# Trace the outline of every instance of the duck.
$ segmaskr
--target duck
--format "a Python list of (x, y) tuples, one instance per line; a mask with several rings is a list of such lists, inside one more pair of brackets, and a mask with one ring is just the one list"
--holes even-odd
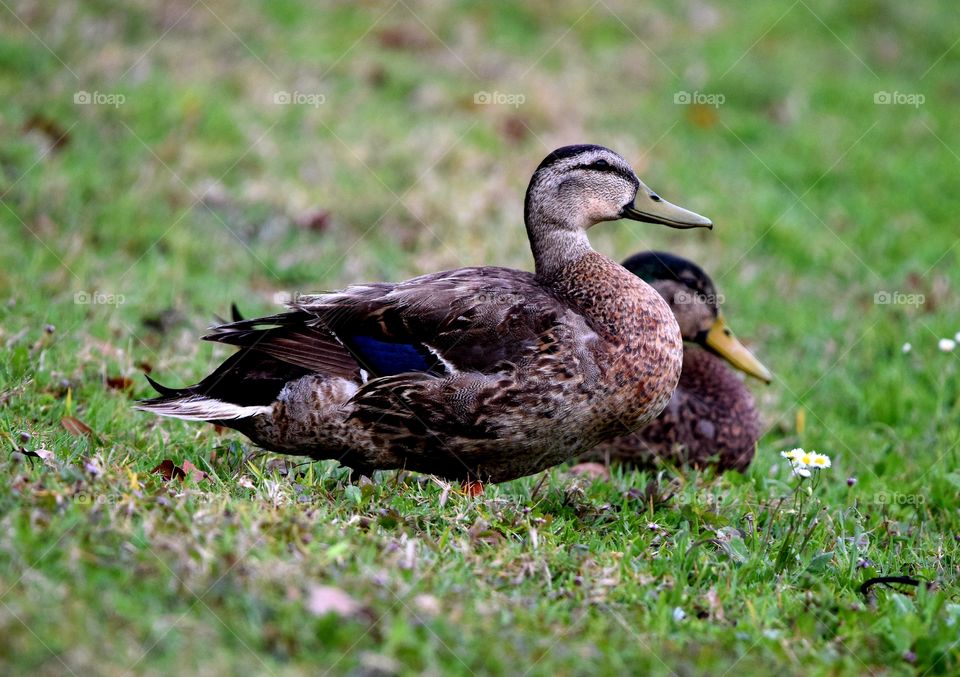
[(772, 374), (733, 334), (719, 308), (724, 299), (716, 290), (714, 283), (701, 267), (689, 260), (670, 253), (649, 251), (635, 254), (622, 263), (625, 268), (651, 285), (667, 302), (678, 322), (684, 342), (682, 369), (678, 385), (665, 409), (648, 425), (632, 433), (615, 437), (599, 444), (579, 460), (586, 463), (620, 464), (648, 470), (665, 461), (677, 467), (715, 468), (720, 472), (731, 470), (744, 471), (752, 461), (761, 432), (760, 418), (752, 393), (734, 369), (769, 385)]
[(624, 157), (600, 145), (563, 146), (548, 154), (533, 173), (524, 198), (524, 222), (534, 261), (534, 272), (492, 266), (468, 267), (427, 274), (397, 283), (357, 283), (336, 291), (298, 296), (281, 313), (252, 319), (237, 317), (213, 327), (203, 339), (240, 348), (208, 376), (187, 388), (169, 388), (147, 377), (159, 396), (139, 402), (138, 409), (162, 416), (210, 423), (239, 431), (258, 446), (275, 453), (338, 461), (358, 479), (379, 470), (410, 470), (464, 483), (498, 483), (533, 474), (570, 460), (604, 440), (630, 432), (652, 421), (667, 404), (681, 375), (682, 345), (679, 324), (662, 296), (640, 278), (591, 248), (586, 231), (600, 222), (628, 219), (681, 229), (714, 227), (710, 219), (666, 201), (640, 181)]

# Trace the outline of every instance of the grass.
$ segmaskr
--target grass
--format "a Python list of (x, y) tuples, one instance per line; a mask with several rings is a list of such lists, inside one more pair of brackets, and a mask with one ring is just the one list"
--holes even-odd
[[(611, 673), (952, 674), (957, 672), (960, 397), (958, 353), (941, 353), (936, 342), (960, 330), (957, 167), (960, 157), (955, 20), (937, 4), (833, 1), (729, 8), (693, 2), (639, 10), (631, 2), (533, 3), (497, 9), (485, 3), (229, 3), (206, 0), (198, 4), (7, 2), (0, 45), (0, 437), (0, 661), (5, 673), (317, 672), (352, 673)], [(755, 388), (769, 428), (746, 475), (617, 472), (593, 483), (559, 469), (495, 487), (475, 499), (424, 476), (385, 474), (356, 487), (336, 465), (261, 455), (239, 436), (136, 413), (130, 403), (150, 392), (140, 373), (146, 368), (171, 385), (200, 378), (226, 353), (195, 341), (211, 318), (237, 300), (246, 314), (272, 311), (276, 296), (471, 264), (532, 266), (519, 216), (531, 168), (554, 146), (581, 141), (603, 143), (627, 156), (656, 191), (717, 221), (714, 233), (680, 233), (636, 223), (605, 224), (591, 234), (595, 247), (618, 258), (647, 247), (673, 250), (700, 262), (719, 283), (730, 323), (776, 374), (774, 386)], [(797, 445), (829, 452), (834, 458), (800, 516), (790, 512), (796, 484), (776, 452)], [(911, 575), (925, 584), (860, 594), (860, 583), (876, 575)], [(167, 482), (150, 471), (166, 458), (199, 467), (186, 480)], [(523, 98), (521, 105), (475, 105), (478, 91)], [(925, 96), (921, 105), (874, 103), (877, 92)], [(724, 98), (721, 105), (676, 105), (681, 92)], [(811, 532), (804, 545), (789, 536), (797, 519)], [(301, 105), (276, 105), (277, 92), (300, 96)], [(88, 92), (99, 104), (74, 104), (77, 92)]]

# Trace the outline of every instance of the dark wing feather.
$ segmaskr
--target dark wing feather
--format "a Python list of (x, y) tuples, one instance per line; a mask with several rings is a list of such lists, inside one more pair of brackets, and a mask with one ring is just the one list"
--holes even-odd
[(540, 285), (533, 274), (504, 268), (483, 267), (460, 269), (427, 275), (397, 284), (378, 283), (352, 286), (338, 292), (300, 298), (290, 312), (245, 321), (233, 308), (234, 321), (215, 327), (204, 339), (260, 352), (291, 365), (321, 374), (359, 380), (361, 368), (375, 378), (415, 372), (444, 377), (460, 372), (495, 373), (509, 364), (516, 365), (550, 347), (541, 345), (570, 308)]
[(213, 372), (197, 384), (179, 389), (162, 386), (147, 375), (147, 380), (161, 396), (150, 400), (145, 400), (143, 404), (156, 404), (191, 396), (201, 396), (242, 406), (257, 405), (267, 405), (273, 402), (287, 382), (300, 378), (308, 373), (306, 369), (253, 350), (241, 350), (231, 356)]
[(314, 372), (351, 379), (359, 379), (359, 367), (356, 360), (331, 333), (307, 323), (314, 318), (306, 312), (295, 311), (257, 319), (241, 320), (217, 326), (204, 339), (258, 351), (282, 361)]
[[(431, 371), (442, 367), (441, 373), (464, 371), (491, 373), (500, 369), (507, 362), (517, 363), (535, 352), (541, 339), (568, 309), (565, 304), (541, 286), (533, 274), (504, 268), (484, 267), (460, 269), (427, 275), (394, 285), (380, 284), (349, 287), (340, 292), (301, 298), (294, 306), (297, 310), (314, 315), (311, 325), (323, 328), (340, 338), (348, 349), (354, 350), (354, 337), (364, 337), (414, 347), (425, 359)], [(385, 375), (363, 364), (363, 354), (358, 354), (362, 366), (377, 375)]]

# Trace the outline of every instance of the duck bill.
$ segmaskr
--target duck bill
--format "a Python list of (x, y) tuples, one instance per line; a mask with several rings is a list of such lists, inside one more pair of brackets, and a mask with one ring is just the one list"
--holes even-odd
[(679, 229), (701, 228), (713, 229), (713, 224), (711, 220), (696, 213), (685, 209), (664, 200), (644, 185), (641, 184), (634, 201), (623, 208), (622, 217), (644, 222), (660, 224)]
[(723, 316), (718, 316), (703, 340), (703, 344), (709, 349), (726, 360), (734, 367), (745, 373), (769, 384), (772, 380), (772, 375), (769, 371), (733, 334), (726, 325)]

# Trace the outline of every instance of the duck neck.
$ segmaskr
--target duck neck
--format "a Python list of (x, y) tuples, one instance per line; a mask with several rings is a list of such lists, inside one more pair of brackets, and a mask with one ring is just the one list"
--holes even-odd
[(592, 223), (579, 223), (577, 217), (564, 205), (552, 203), (538, 198), (539, 191), (532, 185), (527, 194), (525, 202), (524, 218), (529, 241), (534, 259), (536, 274), (541, 278), (550, 279), (563, 269), (593, 251), (587, 236), (587, 229)]
[(585, 230), (578, 228), (572, 229), (542, 224), (532, 227), (528, 224), (527, 228), (537, 276), (544, 279), (552, 279), (562, 270), (583, 257), (593, 251)]

